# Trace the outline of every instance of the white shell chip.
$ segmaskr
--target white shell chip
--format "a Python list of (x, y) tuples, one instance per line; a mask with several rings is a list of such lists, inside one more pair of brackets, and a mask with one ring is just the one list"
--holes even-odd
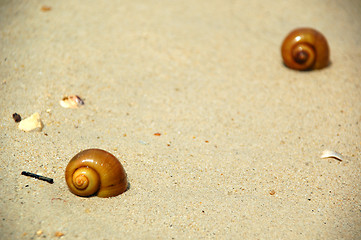
[(321, 156), (319, 157), (324, 159), (327, 158), (334, 158), (340, 161), (343, 161), (344, 159), (342, 155), (341, 154), (331, 150), (327, 150), (323, 151)]
[(65, 108), (77, 108), (85, 104), (84, 103), (84, 102), (79, 96), (75, 95), (70, 95), (65, 97), (59, 102), (62, 107)]

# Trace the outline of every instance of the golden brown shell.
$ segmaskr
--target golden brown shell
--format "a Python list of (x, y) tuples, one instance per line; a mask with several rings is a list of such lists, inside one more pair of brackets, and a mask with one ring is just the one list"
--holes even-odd
[(71, 159), (66, 168), (65, 173), (65, 177), (69, 190), (74, 194), (85, 197), (95, 195), (99, 197), (111, 197), (116, 196), (126, 191), (128, 186), (127, 175), (123, 167), (117, 158), (109, 152), (99, 149), (88, 149), (78, 153)]
[(299, 28), (292, 31), (284, 40), (281, 49), (282, 57), (285, 65), (290, 68), (298, 70), (307, 70), (320, 69), (329, 66), (329, 47), (326, 38), (319, 32), (311, 28)]

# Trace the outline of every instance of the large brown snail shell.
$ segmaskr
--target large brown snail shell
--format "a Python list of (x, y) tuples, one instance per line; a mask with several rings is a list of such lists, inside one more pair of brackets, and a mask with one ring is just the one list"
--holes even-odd
[(99, 149), (88, 149), (78, 153), (71, 159), (66, 168), (65, 175), (66, 182), (70, 191), (76, 195), (86, 197), (95, 195), (99, 197), (111, 197), (116, 196), (126, 191), (128, 187), (127, 175), (123, 167), (117, 158), (109, 152)]
[(298, 28), (289, 33), (289, 34), (284, 40), (281, 49), (282, 57), (285, 65), (291, 69), (300, 70), (307, 70), (320, 69), (329, 66), (329, 57), (330, 53), (328, 44), (326, 38), (318, 31), (314, 29), (310, 28)]

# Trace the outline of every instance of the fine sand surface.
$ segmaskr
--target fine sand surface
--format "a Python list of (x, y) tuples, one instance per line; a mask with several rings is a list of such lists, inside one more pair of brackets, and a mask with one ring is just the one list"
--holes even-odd
[[(33, 1), (1, 0), (0, 5), (0, 180), (0, 239), (293, 239), (361, 239), (361, 0), (297, 1), (225, 0), (173, 1), (94, 1)], [(130, 190), (114, 198), (81, 198), (70, 193), (64, 179), (64, 171), (69, 161), (77, 152), (89, 148), (103, 148), (119, 158), (128, 175)], [(303, 72), (288, 69), (281, 63), (280, 44), (289, 31), (300, 26), (314, 27), (326, 36), (330, 45), (332, 65), (322, 70)], [(14, 112), (25, 118), (38, 111), (45, 126), (41, 132), (22, 132), (12, 118)], [(58, 103), (65, 95), (77, 94), (84, 99), (86, 105), (77, 109), (62, 108)], [(21, 175), (23, 170), (54, 178), (54, 184)], [(321, 159), (320, 154), (327, 149), (341, 153), (345, 160)], [(48, 12), (42, 6), (51, 6)]]

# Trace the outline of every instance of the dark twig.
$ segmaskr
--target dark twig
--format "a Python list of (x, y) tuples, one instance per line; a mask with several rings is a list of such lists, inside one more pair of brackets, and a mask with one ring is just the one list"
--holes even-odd
[(43, 176), (28, 172), (24, 171), (22, 171), (21, 175), (29, 176), (37, 179), (45, 181), (52, 184), (54, 182), (52, 178), (45, 177)]

